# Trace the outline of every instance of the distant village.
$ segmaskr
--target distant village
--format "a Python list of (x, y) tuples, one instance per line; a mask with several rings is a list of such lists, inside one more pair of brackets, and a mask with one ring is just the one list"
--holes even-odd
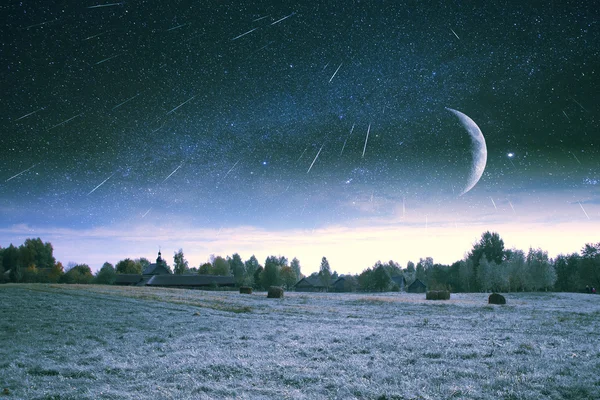
[(89, 265), (71, 263), (65, 268), (61, 262), (55, 260), (51, 243), (44, 243), (40, 238), (28, 239), (18, 247), (11, 244), (5, 248), (0, 248), (0, 283), (28, 283), (103, 284), (129, 286), (164, 287), (210, 290), (236, 290), (241, 287), (265, 290), (274, 286), (298, 292), (366, 292), (405, 291), (411, 293), (423, 293), (429, 290), (455, 292), (565, 291), (595, 293), (600, 284), (600, 244), (585, 244), (580, 252), (549, 258), (546, 250), (530, 248), (527, 252), (516, 249), (505, 249), (503, 241), (497, 233), (485, 232), (464, 258), (450, 265), (436, 264), (431, 257), (421, 258), (417, 263), (409, 262), (404, 268), (393, 260), (383, 263), (379, 261), (355, 275), (339, 274), (331, 268), (326, 257), (322, 258), (318, 271), (308, 276), (302, 275), (300, 262), (296, 257), (290, 261), (285, 256), (268, 256), (262, 265), (254, 255), (244, 262), (238, 253), (225, 257), (211, 256), (210, 261), (196, 267), (189, 267), (182, 249), (174, 253), (172, 269), (159, 251), (154, 263), (145, 258), (121, 260), (114, 266), (107, 261), (94, 275)]

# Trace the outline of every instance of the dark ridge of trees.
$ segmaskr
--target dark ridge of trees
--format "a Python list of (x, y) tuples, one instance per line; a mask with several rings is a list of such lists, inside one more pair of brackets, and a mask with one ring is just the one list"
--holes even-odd
[[(580, 292), (600, 287), (600, 243), (586, 243), (579, 253), (561, 254), (554, 259), (549, 258), (548, 253), (541, 249), (505, 249), (503, 240), (498, 233), (488, 231), (483, 233), (464, 258), (449, 265), (438, 264), (430, 257), (421, 258), (416, 264), (409, 261), (404, 269), (393, 259), (385, 263), (378, 261), (372, 266), (355, 275), (342, 275), (345, 279), (342, 291), (382, 291), (399, 290), (393, 279), (402, 275), (408, 286), (417, 279), (422, 280), (431, 290), (449, 290), (453, 292), (466, 292), (557, 291)], [(113, 284), (117, 274), (140, 274), (151, 262), (145, 258), (119, 260), (115, 266), (106, 262), (94, 276), (87, 264), (70, 263), (66, 269), (54, 258), (52, 243), (45, 243), (39, 238), (30, 238), (17, 248), (12, 244), (0, 250), (0, 283), (86, 283)], [(234, 276), (237, 286), (251, 286), (257, 289), (266, 289), (271, 286), (282, 286), (289, 290), (303, 277), (298, 259), (294, 257), (290, 263), (285, 256), (268, 256), (262, 266), (254, 255), (244, 262), (238, 253), (225, 257), (212, 255), (209, 262), (190, 268), (181, 248), (174, 255), (174, 273), (192, 273)], [(323, 257), (314, 276), (329, 286), (340, 276), (332, 269), (327, 258)]]

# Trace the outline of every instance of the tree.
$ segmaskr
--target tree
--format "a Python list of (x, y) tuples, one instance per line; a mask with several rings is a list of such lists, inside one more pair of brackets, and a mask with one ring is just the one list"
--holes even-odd
[(554, 289), (558, 291), (570, 291), (575, 292), (579, 290), (582, 285), (580, 285), (580, 277), (579, 272), (580, 256), (576, 252), (568, 255), (559, 254), (554, 262), (557, 278)]
[(207, 262), (203, 264), (198, 268), (198, 274), (203, 275), (213, 275), (212, 270), (212, 264), (208, 262)]
[(189, 261), (185, 260), (183, 251), (181, 248), (176, 252), (175, 252), (173, 257), (174, 261), (174, 274), (180, 274), (178, 275), (185, 274), (188, 270), (188, 262)]
[(264, 269), (263, 267), (259, 265), (257, 269), (254, 272), (253, 277), (254, 287), (259, 288), (261, 287), (261, 277)]
[(92, 282), (94, 278), (91, 271), (90, 267), (86, 264), (76, 264), (66, 272), (63, 278), (64, 283), (85, 284), (93, 283)]
[(212, 273), (213, 275), (224, 276), (229, 276), (230, 274), (230, 266), (227, 260), (220, 256), (216, 256), (218, 257), (214, 257), (212, 264)]
[(372, 286), (374, 290), (379, 291), (384, 291), (388, 290), (391, 282), (391, 279), (385, 267), (378, 261), (373, 269), (372, 278)]
[(278, 264), (273, 263), (269, 262), (265, 262), (265, 266), (260, 275), (260, 281), (261, 285), (264, 289), (268, 289), (271, 286), (280, 286), (280, 268)]
[(375, 290), (375, 286), (373, 276), (373, 271), (371, 268), (367, 268), (359, 275), (357, 279), (359, 287), (361, 291), (373, 291)]
[(59, 282), (62, 278), (64, 274), (64, 268), (61, 262), (57, 262), (51, 269), (48, 275), (48, 281), (51, 283), (55, 283)]
[(508, 286), (510, 291), (523, 291), (528, 290), (532, 287), (530, 274), (526, 262), (526, 258), (524, 253), (522, 250), (513, 249), (506, 251), (507, 257), (503, 262), (506, 266), (508, 272), (509, 278)]
[(295, 272), (292, 268), (291, 266), (283, 266), (280, 270), (280, 279), (283, 284), (287, 289), (291, 289), (296, 284), (297, 280), (297, 276)]
[(19, 252), (17, 248), (11, 244), (10, 244), (8, 248), (5, 248), (3, 252), (3, 256), (2, 260), (4, 269), (5, 272), (9, 271), (9, 281), (14, 282), (20, 282), (22, 278), (21, 264), (19, 258)]
[(322, 257), (319, 273), (319, 277), (321, 281), (326, 288), (329, 288), (331, 281), (331, 277), (332, 275), (330, 266), (328, 261), (326, 257)]
[(51, 243), (43, 243), (40, 238), (32, 239), (31, 238), (26, 240), (19, 248), (20, 266), (34, 266), (39, 270), (52, 268), (56, 261), (53, 255), (53, 249)]
[(579, 264), (579, 274), (583, 284), (594, 287), (598, 290), (600, 286), (600, 243), (595, 244), (586, 244), (582, 250), (582, 256)]
[(246, 277), (244, 283), (246, 285), (253, 286), (255, 282), (259, 282), (255, 278), (255, 274), (258, 268), (261, 267), (257, 259), (253, 254), (249, 259), (245, 261), (245, 265)]
[(95, 279), (97, 284), (102, 284), (109, 285), (114, 283), (116, 278), (116, 271), (112, 264), (105, 262), (101, 268), (97, 273)]
[(291, 262), (290, 265), (295, 274), (298, 279), (301, 279), (302, 276), (300, 262), (298, 259), (299, 258), (294, 257)]
[(151, 263), (148, 259), (144, 257), (140, 257), (140, 258), (134, 260), (135, 262), (140, 264), (143, 272)]
[(549, 261), (547, 252), (540, 249), (534, 249), (530, 248), (527, 257), (527, 266), (532, 279), (533, 290), (547, 290), (552, 287), (553, 287), (556, 280), (556, 272), (553, 265)]
[(246, 277), (246, 272), (245, 265), (241, 258), (241, 257), (238, 253), (234, 253), (231, 257), (227, 257), (227, 260), (230, 266), (230, 269), (235, 279), (237, 285), (239, 286), (243, 285)]
[(498, 266), (505, 258), (504, 243), (498, 233), (486, 231), (481, 236), (480, 240), (473, 245), (473, 249), (469, 252), (468, 257), (473, 263), (474, 274), (471, 278), (470, 286), (473, 291), (480, 291), (480, 285), (481, 280), (478, 271), (479, 267), (479, 263), (483, 255), (488, 262), (495, 262)]
[(116, 264), (116, 273), (121, 274), (142, 274), (142, 268), (140, 264), (128, 258), (120, 261)]

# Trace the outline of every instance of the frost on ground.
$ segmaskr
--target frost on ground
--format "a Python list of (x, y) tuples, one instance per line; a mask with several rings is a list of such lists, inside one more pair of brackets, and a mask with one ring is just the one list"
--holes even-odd
[(164, 399), (241, 398), (279, 399), (283, 398), (382, 399), (588, 399), (600, 397), (600, 340), (597, 327), (600, 314), (600, 296), (557, 293), (507, 294), (507, 306), (487, 306), (487, 294), (453, 294), (451, 301), (439, 302), (424, 301), (424, 294), (332, 294), (286, 293), (284, 299), (267, 299), (265, 293), (248, 294), (152, 288), (32, 284), (0, 286), (0, 390), (8, 389), (7, 398), (32, 399)]

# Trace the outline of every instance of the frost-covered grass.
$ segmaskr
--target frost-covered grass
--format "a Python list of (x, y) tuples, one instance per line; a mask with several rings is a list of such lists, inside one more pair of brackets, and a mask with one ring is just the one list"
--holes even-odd
[(507, 294), (507, 306), (487, 306), (487, 294), (453, 294), (450, 301), (426, 301), (423, 294), (332, 294), (286, 293), (284, 299), (266, 299), (266, 293), (243, 295), (233, 292), (210, 292), (173, 289), (34, 284), (0, 286), (0, 390), (8, 388), (7, 398), (32, 399), (123, 399), (280, 398), (457, 399), (591, 399), (600, 397), (600, 296), (556, 293)]

